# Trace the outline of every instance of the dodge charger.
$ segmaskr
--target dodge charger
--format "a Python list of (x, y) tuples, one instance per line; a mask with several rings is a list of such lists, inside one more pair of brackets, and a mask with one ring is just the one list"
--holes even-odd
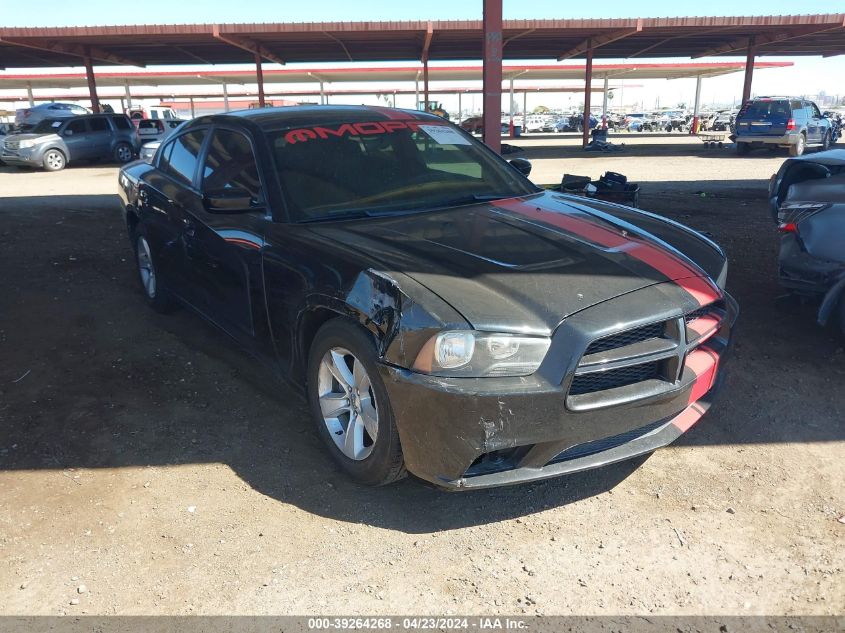
[(463, 130), (432, 114), (375, 107), (313, 106), (236, 112), (193, 119), (162, 144), (150, 163), (138, 161), (120, 169), (119, 189), (143, 297), (158, 312), (182, 304), (219, 327), (271, 372), (302, 391), (317, 431), (330, 454), (356, 482), (385, 485), (409, 473), (447, 489), (472, 489), (541, 479), (596, 467), (645, 454), (673, 441), (698, 421), (710, 406), (729, 344), (738, 306), (725, 291), (727, 264), (723, 251), (707, 237), (662, 217), (639, 210), (541, 189), (527, 178), (531, 165), (524, 159), (505, 160)]

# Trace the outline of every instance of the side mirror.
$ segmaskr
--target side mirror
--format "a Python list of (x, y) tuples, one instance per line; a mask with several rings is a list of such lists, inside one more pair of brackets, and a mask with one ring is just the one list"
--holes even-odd
[(507, 162), (526, 177), (530, 175), (532, 168), (531, 162), (526, 159), (522, 158), (514, 158)]
[(211, 213), (239, 213), (252, 211), (258, 208), (255, 200), (249, 192), (243, 189), (235, 188), (229, 188), (206, 191), (203, 197), (203, 203), (206, 210)]

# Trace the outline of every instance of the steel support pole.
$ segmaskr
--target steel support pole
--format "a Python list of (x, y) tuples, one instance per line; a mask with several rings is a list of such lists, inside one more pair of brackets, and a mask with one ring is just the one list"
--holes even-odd
[(523, 110), (522, 128), (523, 134), (525, 131), (525, 127), (527, 115), (527, 90), (523, 92), (523, 106), (522, 110)]
[(428, 60), (424, 58), (423, 63), (423, 78), (424, 100), (424, 111), (429, 111), (429, 71)]
[(125, 87), (126, 109), (128, 110), (132, 108), (132, 98), (129, 83), (127, 79), (124, 82)]
[(593, 51), (592, 42), (589, 37), (587, 41), (588, 45), (586, 53), (585, 90), (584, 104), (582, 146), (586, 147), (589, 142), (590, 132), (591, 87), (593, 66)]
[(603, 85), (603, 95), (602, 118), (602, 129), (607, 129), (607, 121), (608, 99), (608, 93), (609, 79), (608, 75), (605, 75)]
[(498, 153), (501, 149), (501, 125), (502, 59), (503, 48), (502, 31), (502, 0), (483, 0), (483, 26), (484, 38), (483, 61), (483, 140), (492, 149)]
[(228, 88), (226, 83), (225, 82), (222, 84), (223, 88), (224, 106), (224, 110), (225, 112), (229, 112), (230, 108), (229, 107), (229, 103)]
[(27, 82), (27, 93), (29, 104), (30, 107), (34, 107), (35, 103), (31, 84), (30, 82)]
[(396, 92), (394, 91), (392, 95), (392, 107), (395, 108), (396, 108)]
[(256, 73), (257, 85), (258, 89), (259, 107), (265, 107), (265, 99), (264, 84), (262, 64), (262, 59), (259, 54), (255, 54)]
[(415, 96), (414, 109), (417, 110), (419, 109), (419, 73), (418, 71), (415, 80)]
[(742, 101), (741, 106), (750, 99), (753, 75), (755, 55), (755, 37), (750, 35), (748, 46), (744, 80)]
[(191, 117), (194, 118), (196, 117), (195, 110), (195, 106), (194, 99), (195, 98), (191, 97), (189, 98), (190, 104)]
[(509, 81), (509, 106), (508, 110), (509, 114), (509, 137), (513, 139), (515, 135), (514, 122), (514, 80), (512, 77)]
[(696, 79), (696, 87), (693, 118), (690, 133), (693, 134), (698, 134), (699, 128), (700, 103), (701, 97), (702, 77), (699, 74)]
[(86, 75), (90, 98), (92, 106), (92, 110), (95, 114), (101, 112), (99, 100), (96, 89), (96, 85), (92, 62), (90, 56), (86, 56), (83, 58), (86, 71)]
[(462, 119), (462, 94), (460, 91), (457, 93), (458, 103), (458, 110), (457, 123), (460, 123)]

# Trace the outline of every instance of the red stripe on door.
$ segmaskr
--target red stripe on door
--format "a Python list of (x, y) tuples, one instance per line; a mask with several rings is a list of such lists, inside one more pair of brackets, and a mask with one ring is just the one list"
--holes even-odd
[(649, 243), (639, 238), (621, 234), (618, 231), (589, 220), (563, 213), (545, 210), (517, 198), (496, 201), (494, 205), (519, 214), (530, 219), (553, 225), (608, 248), (619, 249), (634, 258), (645, 263), (680, 286), (697, 301), (701, 307), (721, 298), (721, 294), (717, 287), (692, 266), (672, 253)]

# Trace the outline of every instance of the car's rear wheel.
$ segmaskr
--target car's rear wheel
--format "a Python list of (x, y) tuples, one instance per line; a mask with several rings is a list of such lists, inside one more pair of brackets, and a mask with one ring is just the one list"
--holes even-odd
[(789, 151), (790, 156), (797, 157), (803, 155), (806, 144), (806, 140), (803, 134), (800, 134), (796, 143), (790, 146)]
[(122, 164), (131, 161), (134, 156), (134, 149), (127, 143), (119, 143), (114, 150), (114, 160), (118, 163)]
[(173, 303), (164, 283), (157, 266), (157, 261), (152, 248), (144, 232), (137, 232), (134, 243), (139, 280), (147, 302), (156, 311), (164, 313), (168, 312), (173, 308)]
[(309, 353), (307, 376), (307, 395), (320, 435), (336, 462), (355, 480), (363, 484), (375, 486), (389, 484), (406, 475), (399, 437), (387, 391), (378, 373), (376, 350), (370, 335), (356, 323), (343, 318), (338, 318), (325, 323), (316, 334)]
[(747, 155), (750, 151), (751, 147), (750, 143), (744, 142), (736, 142), (736, 150), (738, 155)]
[(59, 171), (65, 168), (66, 164), (66, 159), (64, 154), (60, 150), (54, 149), (49, 149), (44, 155), (42, 159), (42, 163), (44, 170), (52, 172)]

